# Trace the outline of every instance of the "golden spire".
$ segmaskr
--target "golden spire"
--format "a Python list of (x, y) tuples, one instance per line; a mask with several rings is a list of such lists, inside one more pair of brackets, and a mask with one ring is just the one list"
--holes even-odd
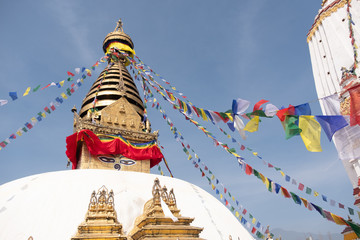
[[(120, 58), (116, 60), (109, 58), (109, 66), (103, 70), (100, 75), (94, 83), (86, 97), (84, 99), (79, 114), (81, 118), (85, 117), (88, 113), (88, 111), (96, 111), (97, 117), (101, 119), (101, 110), (123, 97), (129, 102), (137, 113), (143, 118), (144, 110), (144, 106), (136, 86), (131, 76), (125, 67), (126, 59), (119, 53)], [(134, 55), (133, 43), (130, 37), (123, 32), (123, 25), (120, 18), (113, 32), (110, 32), (105, 38), (103, 44), (103, 49), (105, 53), (110, 53), (110, 49), (115, 49), (115, 51), (124, 51)]]

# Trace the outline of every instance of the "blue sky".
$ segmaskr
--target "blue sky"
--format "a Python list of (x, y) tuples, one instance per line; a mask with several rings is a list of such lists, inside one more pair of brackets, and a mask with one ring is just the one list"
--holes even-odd
[[(259, 0), (225, 1), (75, 1), (54, 1), (1, 1), (0, 6), (0, 85), (0, 99), (8, 98), (8, 92), (17, 91), (20, 96), (27, 87), (44, 86), (51, 82), (58, 82), (67, 78), (66, 72), (82, 66), (89, 67), (102, 56), (102, 42), (107, 33), (113, 30), (118, 19), (123, 18), (125, 32), (132, 37), (137, 55), (146, 63), (185, 94), (196, 106), (217, 111), (230, 110), (232, 100), (236, 98), (248, 99), (253, 104), (263, 98), (280, 107), (310, 102), (313, 114), (321, 114), (315, 89), (306, 35), (321, 4), (321, 0), (291, 1), (267, 1)], [(246, 176), (238, 167), (235, 159), (220, 148), (214, 146), (209, 139), (164, 102), (160, 102), (187, 141), (216, 176), (224, 184), (246, 209), (263, 224), (276, 228), (317, 233), (340, 232), (343, 228), (325, 220), (316, 212), (311, 212), (287, 199), (268, 192), (262, 183), (253, 176)], [(279, 119), (262, 120), (258, 133), (249, 133), (247, 141), (242, 141), (238, 134), (234, 134), (239, 141), (255, 150), (267, 161), (281, 168), (292, 177), (335, 200), (350, 206), (353, 202), (352, 187), (333, 145), (322, 135), (323, 153), (311, 153), (306, 150), (299, 136), (286, 141)], [(82, 100), (99, 73), (102, 65), (80, 89), (57, 109), (27, 133), (15, 140), (0, 152), (0, 184), (33, 174), (66, 169), (65, 138), (72, 133), (72, 118), (71, 108), (75, 105), (80, 109)], [(0, 136), (2, 141), (28, 121), (58, 96), (64, 89), (48, 88), (0, 107)], [(206, 181), (186, 158), (157, 111), (148, 109), (153, 130), (160, 129), (160, 141), (165, 148), (164, 153), (176, 178), (191, 182), (212, 193)], [(348, 214), (333, 207), (317, 198), (311, 198), (285, 183), (279, 174), (263, 166), (262, 162), (247, 152), (241, 152), (249, 164), (273, 180), (324, 208), (345, 218)], [(225, 143), (227, 139), (210, 124), (202, 123)]]

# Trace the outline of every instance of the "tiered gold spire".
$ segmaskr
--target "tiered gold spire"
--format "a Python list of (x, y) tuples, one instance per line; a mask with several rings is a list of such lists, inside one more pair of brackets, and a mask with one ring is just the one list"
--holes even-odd
[[(109, 67), (102, 72), (91, 88), (89, 92), (83, 101), (79, 114), (82, 118), (86, 116), (88, 111), (97, 111), (97, 116), (101, 118), (101, 110), (123, 97), (126, 98), (140, 116), (143, 117), (144, 111), (144, 106), (132, 77), (127, 70), (125, 66), (126, 60), (120, 53), (120, 57), (116, 62), (109, 58)], [(122, 22), (120, 18), (114, 31), (109, 33), (105, 38), (103, 44), (103, 49), (105, 53), (109, 53), (111, 48), (116, 48), (119, 50), (125, 51), (131, 54), (135, 53), (133, 49), (134, 45), (130, 37), (123, 32)]]
[[(132, 56), (135, 53), (133, 49), (134, 45), (130, 37), (124, 33), (121, 20), (119, 20), (114, 31), (109, 33), (105, 38), (103, 45), (103, 50), (108, 56), (108, 66), (101, 73), (90, 89), (83, 101), (79, 114), (77, 112), (76, 108), (73, 108), (74, 116), (74, 132), (78, 132), (85, 129), (89, 130), (98, 135), (108, 140), (120, 135), (127, 141), (131, 143), (146, 143), (156, 140), (157, 136), (157, 132), (151, 133), (151, 128), (149, 120), (144, 118), (144, 106), (136, 86), (131, 76), (125, 67), (128, 61), (121, 52), (125, 52)], [(94, 155), (90, 153), (84, 142), (83, 143), (80, 138), (77, 150), (77, 168), (113, 169), (131, 171), (150, 172), (150, 159), (130, 159), (119, 154), (115, 155), (112, 154)], [(125, 161), (133, 164), (120, 167), (120, 163)]]

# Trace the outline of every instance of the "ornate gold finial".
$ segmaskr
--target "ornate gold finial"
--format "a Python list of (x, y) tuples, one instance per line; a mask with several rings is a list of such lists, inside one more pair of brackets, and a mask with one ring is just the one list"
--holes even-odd
[(31, 236), (27, 239), (29, 240), (33, 240), (33, 237)]
[(171, 205), (176, 206), (176, 200), (175, 195), (173, 190), (172, 188), (169, 192), (168, 201), (169, 199), (169, 205)]
[(120, 18), (117, 23), (116, 28), (115, 26), (114, 33), (115, 31), (124, 32), (123, 29), (123, 24), (121, 18)]

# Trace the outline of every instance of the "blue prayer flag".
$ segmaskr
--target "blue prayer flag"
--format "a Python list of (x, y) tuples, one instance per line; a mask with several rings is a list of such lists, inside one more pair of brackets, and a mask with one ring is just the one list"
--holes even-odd
[(286, 175), (285, 180), (289, 182), (290, 180), (290, 176)]
[(340, 116), (316, 116), (317, 121), (319, 122), (322, 128), (325, 132), (330, 142), (335, 132), (347, 126), (348, 124), (344, 117), (339, 115)]
[(311, 115), (311, 111), (310, 107), (308, 103), (304, 103), (306, 104), (302, 104), (294, 107), (295, 109), (295, 115)]
[(17, 92), (9, 92), (9, 96), (11, 97), (13, 101), (17, 99), (18, 97), (17, 96)]

